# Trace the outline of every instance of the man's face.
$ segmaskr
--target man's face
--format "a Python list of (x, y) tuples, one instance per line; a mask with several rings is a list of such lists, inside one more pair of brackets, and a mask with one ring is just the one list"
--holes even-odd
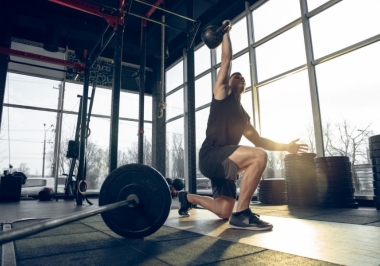
[(231, 76), (229, 80), (229, 84), (232, 88), (240, 90), (239, 91), (239, 93), (243, 93), (245, 89), (245, 80), (243, 76), (239, 74), (234, 74), (236, 75)]

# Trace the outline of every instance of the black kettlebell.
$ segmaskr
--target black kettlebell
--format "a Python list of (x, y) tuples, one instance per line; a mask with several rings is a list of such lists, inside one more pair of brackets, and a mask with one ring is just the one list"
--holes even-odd
[(223, 39), (223, 36), (230, 24), (231, 23), (227, 22), (218, 27), (213, 25), (208, 26), (202, 31), (201, 36), (202, 41), (207, 45), (209, 49), (214, 49), (218, 47), (221, 43)]

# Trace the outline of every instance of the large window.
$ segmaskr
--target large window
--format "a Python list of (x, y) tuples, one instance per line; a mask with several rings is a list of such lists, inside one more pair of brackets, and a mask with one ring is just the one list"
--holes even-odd
[[(310, 124), (313, 123), (310, 97), (310, 93), (308, 87), (308, 76), (306, 71), (301, 72), (282, 79), (259, 88), (261, 136), (281, 143), (288, 143), (293, 140), (300, 138), (300, 143), (307, 143), (312, 149), (314, 141), (314, 135), (310, 133)], [(270, 158), (268, 168), (273, 170), (274, 177), (282, 177), (284, 168), (283, 161), (285, 152), (267, 152)]]
[[(360, 139), (367, 133), (362, 130), (370, 131), (373, 134), (380, 134), (380, 107), (379, 103), (380, 95), (380, 79), (378, 74), (380, 70), (378, 63), (380, 59), (380, 43), (373, 44), (317, 66), (316, 70), (317, 74), (319, 94), (325, 142), (329, 139), (331, 146), (326, 147), (326, 155), (334, 153), (333, 148), (344, 149), (341, 139), (348, 141), (350, 145), (349, 152), (353, 157), (355, 152), (356, 156), (351, 158), (351, 161), (357, 163), (368, 163), (368, 159), (366, 151), (368, 146), (366, 141), (359, 143)], [(356, 151), (352, 149), (355, 147)]]
[(312, 35), (314, 54), (314, 58), (316, 59), (364, 40), (380, 33), (379, 29), (380, 28), (374, 25), (380, 25), (380, 16), (377, 14), (380, 9), (380, 1), (376, 0), (367, 0), (359, 3), (357, 0), (345, 0), (338, 3), (314, 17), (310, 18), (310, 24)]
[(53, 80), (46, 79), (27, 76), (13, 73), (9, 73), (7, 77), (7, 83), (6, 88), (7, 92), (4, 97), (4, 102), (7, 103), (28, 106), (36, 107), (53, 109), (57, 109), (58, 103), (59, 87), (61, 82)]
[[(196, 76), (209, 69), (210, 69), (211, 65), (210, 54), (210, 50), (205, 44), (195, 51), (194, 56), (194, 60), (195, 76)], [(169, 69), (168, 73), (170, 71)]]
[(195, 81), (195, 108), (196, 108), (211, 102), (212, 98), (212, 91), (211, 74), (208, 74)]
[[(2, 126), (0, 138), (0, 165), (3, 170), (7, 170), (10, 163), (15, 170), (24, 172), (28, 176), (39, 176), (52, 177), (55, 171), (53, 167), (54, 157), (54, 150), (59, 147), (55, 143), (58, 125), (60, 124), (60, 117), (57, 113), (59, 101), (59, 91), (62, 86), (62, 82), (12, 73), (8, 73), (5, 96), (5, 104), (11, 104), (3, 108)], [(90, 129), (86, 144), (86, 154), (87, 170), (86, 177), (88, 188), (98, 190), (108, 173), (108, 164), (110, 133), (110, 118), (112, 90), (108, 88), (97, 87), (95, 94), (90, 122)], [(125, 91), (121, 92), (120, 113), (118, 165), (137, 161), (138, 123), (138, 94), (132, 94)], [(62, 116), (62, 124), (59, 161), (57, 171), (58, 175), (68, 174), (71, 163), (71, 159), (66, 158), (69, 140), (75, 140), (75, 133), (77, 129), (78, 114), (80, 101), (79, 95), (83, 93), (83, 84), (65, 83), (64, 112)], [(145, 96), (144, 120), (148, 123), (145, 123), (143, 144), (144, 148), (144, 163), (151, 165), (152, 124), (148, 122), (152, 119), (152, 97)], [(50, 113), (41, 108), (51, 109)], [(89, 89), (89, 98), (93, 90)]]
[(185, 174), (184, 169), (185, 169), (184, 165), (185, 161), (184, 160), (185, 156), (184, 139), (184, 120), (185, 119), (181, 118), (166, 124), (166, 141), (167, 145), (166, 150), (166, 177), (174, 179), (175, 178), (184, 178)]
[(181, 61), (178, 63), (169, 70), (166, 71), (166, 75), (165, 79), (166, 85), (166, 93), (170, 92), (170, 91), (184, 83), (183, 74), (183, 61)]
[(299, 0), (286, 0), (288, 1), (280, 0), (268, 0), (265, 4), (261, 6), (253, 12), (253, 16), (254, 34), (255, 41), (259, 41), (259, 40), (277, 30), (291, 22), (300, 17), (300, 13)]
[(262, 81), (286, 71), (304, 64), (306, 63), (305, 48), (303, 38), (302, 25), (299, 25), (291, 29), (258, 47), (256, 50), (257, 62), (258, 82)]

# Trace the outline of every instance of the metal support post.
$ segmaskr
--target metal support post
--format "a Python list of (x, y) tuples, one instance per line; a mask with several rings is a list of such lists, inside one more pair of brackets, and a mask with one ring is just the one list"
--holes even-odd
[[(187, 147), (188, 160), (185, 161), (185, 164), (188, 163), (188, 191), (191, 193), (196, 193), (196, 142), (196, 133), (195, 128), (196, 124), (195, 117), (195, 85), (194, 50), (194, 46), (190, 44), (192, 44), (192, 37), (190, 33), (187, 37), (186, 62), (186, 76), (187, 84), (185, 87), (185, 103), (187, 107), (185, 113), (185, 144)], [(189, 17), (193, 17), (194, 11), (194, 0), (188, 0), (187, 3), (187, 14)], [(188, 27), (191, 28), (193, 24), (190, 22), (188, 22)]]
[(146, 56), (146, 23), (143, 21), (141, 21), (141, 41), (140, 64), (140, 78), (139, 101), (139, 120), (138, 143), (138, 163), (144, 164), (144, 151), (143, 147), (144, 133), (144, 104), (145, 82), (145, 78)]
[(124, 26), (122, 26), (117, 28), (114, 43), (114, 57), (113, 80), (112, 96), (111, 111), (110, 136), (109, 162), (109, 173), (110, 173), (117, 168), (118, 142), (119, 118), (120, 101), (121, 83), (122, 60), (123, 40)]

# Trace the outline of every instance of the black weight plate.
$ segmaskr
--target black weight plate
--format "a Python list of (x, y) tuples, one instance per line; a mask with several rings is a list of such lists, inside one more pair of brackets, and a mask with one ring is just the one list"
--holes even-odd
[(275, 193), (269, 193), (261, 191), (259, 191), (258, 194), (258, 196), (263, 196), (263, 197), (267, 196), (270, 197), (275, 196), (282, 197), (287, 195), (287, 192)]
[(291, 204), (298, 204), (302, 205), (307, 204), (315, 204), (319, 201), (317, 199), (301, 198), (290, 198), (289, 196), (288, 201), (288, 203)]
[(347, 198), (354, 197), (354, 192), (324, 192), (326, 193), (322, 192), (318, 192), (318, 197), (332, 197)]
[(275, 190), (277, 191), (286, 190), (287, 185), (286, 187), (286, 185), (276, 186), (269, 186), (259, 185), (259, 189), (266, 190)]
[(292, 158), (314, 158), (316, 157), (316, 153), (302, 153), (298, 154), (289, 154), (285, 155), (285, 159)]
[(298, 166), (302, 167), (303, 166), (310, 167), (314, 167), (314, 160), (303, 161), (297, 160), (286, 160), (288, 161), (284, 161), (286, 167), (287, 166), (291, 167), (294, 166)]
[(374, 191), (374, 195), (379, 196), (380, 196), (380, 188), (374, 188), (373, 191)]
[(296, 169), (292, 168), (294, 169), (287, 169), (285, 170), (285, 174), (292, 175), (306, 175), (310, 176), (311, 175), (315, 175), (316, 172), (314, 167), (314, 169)]
[(380, 204), (380, 196), (374, 196), (373, 198), (375, 203), (378, 204)]
[(349, 172), (351, 171), (351, 167), (349, 166), (332, 166), (330, 167), (316, 167), (316, 173), (322, 173), (339, 172)]
[(302, 159), (284, 159), (284, 163), (290, 165), (300, 165), (313, 166), (314, 164), (314, 163), (313, 159), (306, 159), (308, 160)]
[(301, 173), (306, 172), (306, 173), (310, 172), (315, 172), (315, 166), (309, 166), (299, 165), (293, 166), (295, 165), (289, 166), (290, 165), (285, 165), (285, 172), (292, 172), (290, 171), (303, 172)]
[(316, 197), (316, 191), (311, 192), (307, 193), (301, 192), (296, 193), (298, 192), (289, 191), (291, 192), (288, 192), (288, 198), (306, 198), (311, 199)]
[(264, 197), (258, 196), (258, 200), (261, 201), (287, 201), (288, 199), (288, 197)]
[(350, 161), (349, 157), (345, 156), (332, 156), (328, 157), (320, 157), (314, 158), (314, 162), (316, 163), (331, 162), (348, 162)]
[(325, 189), (320, 188), (318, 189), (318, 193), (322, 194), (323, 193), (353, 193), (355, 192), (355, 188), (349, 187), (339, 187), (335, 188), (323, 188)]
[(378, 142), (380, 142), (380, 135), (376, 135), (369, 137), (369, 143)]
[(345, 171), (347, 172), (336, 172), (318, 173), (316, 174), (316, 178), (317, 180), (321, 178), (326, 179), (332, 179), (348, 178), (352, 178), (352, 172)]
[(380, 158), (373, 158), (372, 160), (371, 158), (372, 166), (379, 165), (380, 167)]
[(282, 192), (286, 191), (287, 187), (286, 189), (286, 185), (285, 187), (275, 188), (268, 188), (259, 186), (258, 189), (259, 191), (263, 191), (278, 192)]
[(380, 165), (372, 165), (372, 172), (375, 173), (380, 173)]
[(132, 194), (138, 195), (139, 204), (133, 208), (126, 206), (109, 211), (101, 213), (103, 220), (112, 231), (124, 237), (133, 239), (146, 237), (157, 231), (165, 222), (169, 214), (171, 206), (171, 199), (170, 190), (167, 181), (158, 171), (151, 167), (140, 164), (127, 164), (116, 169), (107, 177), (102, 186), (99, 195), (99, 206), (107, 205), (113, 203), (125, 200)]
[(371, 160), (373, 158), (380, 158), (380, 150), (376, 150), (374, 151), (370, 151), (370, 156)]
[(324, 183), (317, 183), (316, 187), (319, 192), (321, 189), (333, 188), (337, 188), (348, 187), (354, 188), (353, 182), (328, 182)]
[(343, 161), (345, 162), (332, 162), (326, 161), (328, 162), (316, 162), (315, 165), (317, 168), (332, 167), (351, 167), (351, 162)]
[(373, 181), (373, 187), (376, 188), (380, 188), (380, 181)]
[(262, 179), (260, 182), (260, 184), (268, 184), (266, 183), (270, 184), (274, 183), (277, 184), (286, 183), (286, 180), (283, 178), (271, 178), (267, 179)]
[(375, 142), (377, 143), (370, 143), (369, 146), (370, 151), (380, 150), (380, 142)]
[(316, 183), (305, 184), (303, 183), (292, 183), (286, 188), (289, 190), (300, 190), (309, 191), (316, 187)]

